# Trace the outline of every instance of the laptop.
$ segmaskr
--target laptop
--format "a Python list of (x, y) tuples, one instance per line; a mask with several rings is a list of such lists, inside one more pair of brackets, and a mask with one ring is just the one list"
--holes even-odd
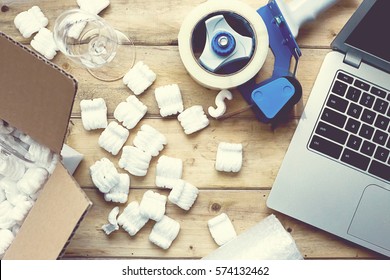
[(274, 183), (267, 202), (268, 207), (384, 255), (390, 256), (390, 94), (390, 38), (387, 30), (390, 13), (390, 0), (365, 0), (359, 7), (332, 43), (332, 50), (325, 58), (303, 113)]

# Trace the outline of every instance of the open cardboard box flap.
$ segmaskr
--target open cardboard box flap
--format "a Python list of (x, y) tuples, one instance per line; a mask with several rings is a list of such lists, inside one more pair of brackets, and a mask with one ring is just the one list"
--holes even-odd
[(32, 137), (37, 142), (48, 147), (53, 151), (59, 154), (62, 148), (66, 134), (69, 120), (77, 88), (77, 81), (53, 64), (42, 58), (35, 53), (8, 37), (4, 33), (0, 33), (0, 117), (6, 121)]
[[(32, 137), (36, 141), (48, 147), (54, 152), (60, 154), (66, 134), (74, 99), (77, 89), (77, 83), (75, 79), (53, 64), (4, 34), (0, 32), (0, 118)], [(90, 201), (74, 179), (69, 174), (60, 162), (42, 190), (38, 198), (23, 224), (18, 234), (2, 259), (55, 259), (59, 257), (65, 246), (91, 205)]]
[(61, 254), (62, 250), (83, 217), (91, 203), (62, 164), (58, 164), (56, 169), (47, 182), (34, 206), (28, 215), (15, 239), (7, 251), (3, 259), (45, 259), (57, 259)]

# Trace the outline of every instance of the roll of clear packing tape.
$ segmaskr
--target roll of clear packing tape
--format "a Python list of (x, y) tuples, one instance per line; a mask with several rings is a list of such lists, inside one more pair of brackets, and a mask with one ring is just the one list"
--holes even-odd
[[(193, 9), (187, 16), (183, 22), (179, 32), (178, 39), (179, 50), (181, 59), (186, 69), (195, 81), (204, 86), (211, 89), (229, 89), (245, 83), (257, 74), (263, 65), (267, 56), (269, 47), (269, 40), (266, 26), (261, 17), (253, 8), (242, 2), (234, 0), (228, 0), (224, 1), (218, 0), (209, 0)], [(194, 54), (192, 46), (192, 39), (195, 28), (202, 20), (213, 14), (218, 14), (228, 12), (237, 14), (246, 20), (252, 29), (255, 40), (255, 47), (250, 61), (241, 69), (231, 74), (218, 74), (208, 71), (199, 63)]]

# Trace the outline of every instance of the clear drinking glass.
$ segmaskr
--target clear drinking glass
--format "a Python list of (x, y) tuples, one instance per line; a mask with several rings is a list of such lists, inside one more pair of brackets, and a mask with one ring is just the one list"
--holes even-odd
[(72, 9), (64, 12), (56, 19), (54, 27), (54, 39), (60, 51), (73, 61), (84, 67), (97, 79), (105, 81), (113, 81), (122, 78), (127, 71), (133, 66), (135, 59), (135, 48), (133, 43), (126, 35), (110, 26), (104, 19), (97, 15), (91, 14), (79, 9)]

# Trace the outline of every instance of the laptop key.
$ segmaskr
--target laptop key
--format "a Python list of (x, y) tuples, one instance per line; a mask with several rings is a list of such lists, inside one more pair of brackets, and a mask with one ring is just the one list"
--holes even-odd
[(352, 79), (354, 78), (342, 72), (339, 72), (337, 76), (337, 79), (342, 80), (342, 81), (347, 83), (352, 84), (354, 79)]
[(339, 159), (341, 153), (343, 148), (339, 145), (316, 135), (314, 135), (309, 145), (310, 148), (319, 152), (335, 159)]
[(357, 119), (359, 118), (362, 111), (362, 107), (358, 105), (357, 104), (351, 103), (348, 109), (347, 113), (348, 115)]
[(365, 124), (363, 124), (360, 130), (359, 135), (364, 138), (368, 139), (372, 139), (371, 138), (374, 132), (374, 128), (371, 126), (369, 126)]
[(385, 162), (386, 162), (387, 159), (390, 153), (390, 151), (382, 147), (378, 147), (375, 153), (374, 158), (380, 161)]
[(368, 172), (374, 175), (387, 181), (390, 181), (390, 166), (386, 164), (384, 164), (378, 161), (374, 160), (373, 160), (369, 168)]
[(372, 156), (374, 153), (374, 151), (376, 147), (376, 145), (370, 142), (366, 141), (364, 141), (362, 147), (360, 151), (364, 154), (368, 156)]
[(327, 106), (332, 108), (340, 112), (344, 113), (346, 110), (348, 106), (348, 101), (341, 98), (333, 94), (331, 94), (328, 99), (327, 104)]
[(376, 120), (374, 125), (376, 125), (374, 126), (380, 129), (385, 130), (386, 130), (389, 124), (390, 120), (390, 119), (385, 117), (386, 116), (378, 115), (377, 119)]
[(368, 91), (370, 87), (369, 84), (366, 83), (360, 80), (356, 79), (354, 83), (355, 86), (363, 90)]
[(360, 127), (361, 123), (359, 121), (352, 118), (349, 118), (346, 125), (345, 129), (350, 132), (353, 133), (357, 133)]
[(341, 161), (355, 167), (364, 171), (366, 171), (370, 162), (370, 158), (368, 157), (353, 151), (347, 148), (346, 148), (343, 153), (341, 157)]
[(315, 133), (329, 139), (334, 141), (340, 144), (344, 144), (346, 142), (348, 135), (348, 133), (335, 127), (334, 127), (323, 122), (319, 122), (316, 129)]
[(386, 98), (387, 93), (383, 90), (377, 88), (373, 86), (370, 91), (372, 93), (382, 98)]
[(370, 108), (371, 108), (374, 102), (375, 98), (374, 96), (365, 92), (362, 96), (359, 103), (364, 106)]
[(362, 138), (360, 138), (354, 135), (350, 135), (348, 140), (347, 143), (347, 147), (348, 147), (357, 151), (357, 149), (358, 151), (362, 142)]
[(348, 85), (339, 81), (336, 81), (334, 84), (333, 89), (332, 87), (332, 92), (338, 94), (336, 95), (344, 96), (346, 92)]
[(347, 92), (346, 98), (352, 101), (357, 102), (358, 102), (359, 99), (361, 95), (361, 90), (358, 89), (352, 86), (350, 86)]
[(376, 113), (370, 110), (366, 109), (364, 109), (361, 119), (362, 121), (367, 123), (369, 124), (373, 124), (374, 120), (376, 116)]
[(374, 135), (373, 137), (373, 141), (378, 144), (384, 146), (387, 140), (388, 136), (388, 134), (387, 133), (380, 130), (376, 130)]
[(383, 114), (385, 114), (387, 110), (389, 103), (387, 101), (379, 99), (377, 99), (374, 105), (373, 109), (377, 112)]
[(339, 127), (341, 128), (344, 127), (347, 117), (333, 110), (326, 108), (325, 108), (322, 114), (321, 119), (329, 123)]

